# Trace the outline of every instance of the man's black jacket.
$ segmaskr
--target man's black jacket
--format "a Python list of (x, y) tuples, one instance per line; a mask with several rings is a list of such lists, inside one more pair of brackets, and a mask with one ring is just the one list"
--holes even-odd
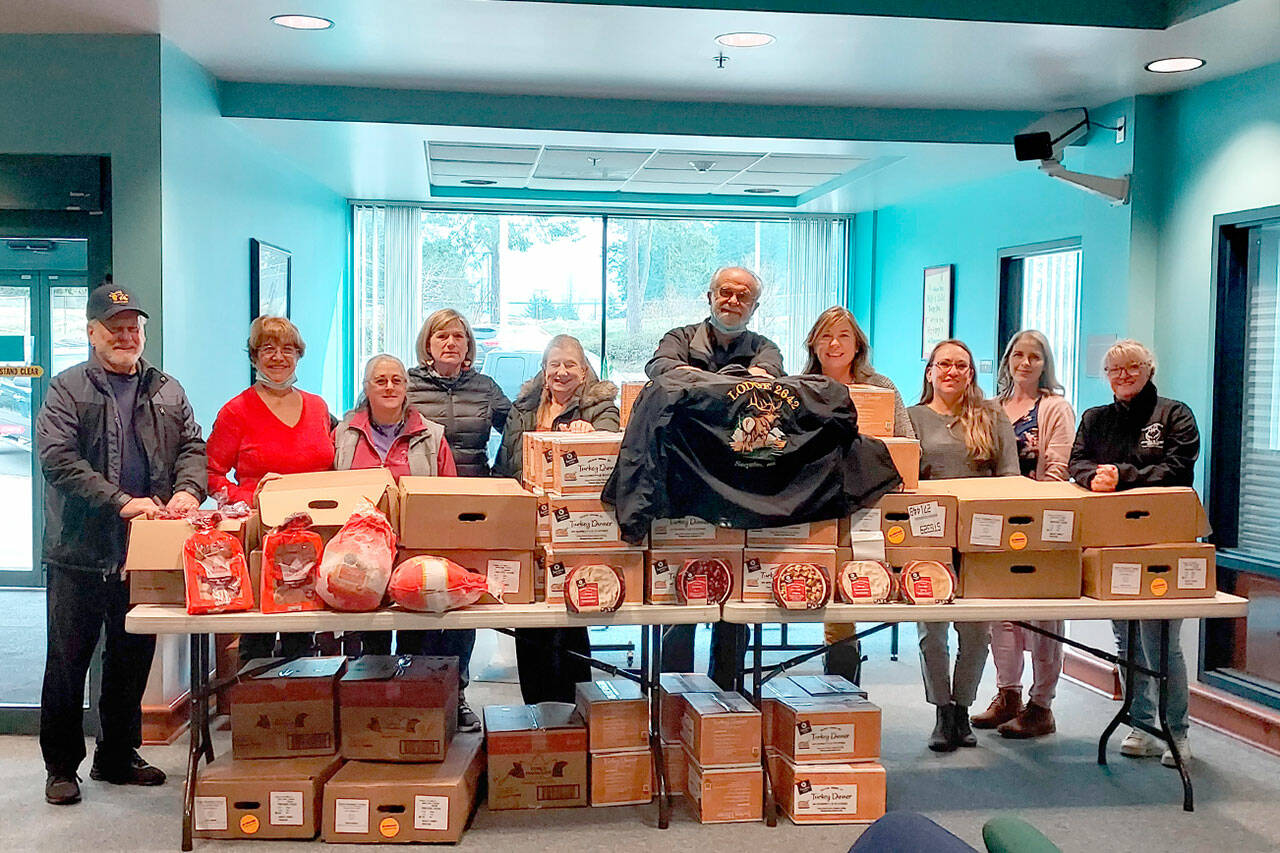
[(632, 410), (615, 470), (604, 489), (603, 500), (614, 506), (625, 539), (634, 543), (646, 536), (652, 519), (696, 516), (710, 522), (737, 528), (756, 528), (838, 518), (875, 501), (901, 483), (884, 443), (859, 435), (847, 388), (821, 376), (786, 377), (777, 380), (673, 370), (646, 384)]
[(1110, 464), (1117, 466), (1119, 477), (1118, 489), (1146, 486), (1193, 486), (1194, 466), (1199, 454), (1200, 438), (1193, 412), (1184, 403), (1159, 396), (1153, 382), (1149, 382), (1130, 402), (1119, 401), (1087, 410), (1082, 416), (1070, 458), (1069, 473), (1080, 486), (1088, 489), (1099, 465)]
[(645, 369), (648, 376), (654, 378), (678, 367), (688, 365), (712, 372), (718, 372), (732, 366), (744, 368), (759, 367), (775, 377), (784, 375), (783, 359), (779, 349), (769, 338), (746, 329), (730, 340), (729, 344), (723, 347), (718, 344), (708, 319), (699, 323), (672, 329), (664, 335)]

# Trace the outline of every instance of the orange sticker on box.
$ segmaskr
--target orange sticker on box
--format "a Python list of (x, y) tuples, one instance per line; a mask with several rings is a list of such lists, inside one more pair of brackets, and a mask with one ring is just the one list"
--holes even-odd
[(260, 827), (260, 822), (259, 818), (251, 814), (246, 814), (241, 817), (239, 824), (241, 831), (248, 835), (256, 834)]
[(1019, 531), (1012, 533), (1009, 539), (1009, 545), (1012, 550), (1021, 550), (1025, 548), (1028, 543), (1028, 538), (1025, 533)]
[(1163, 596), (1167, 593), (1168, 587), (1168, 582), (1163, 578), (1158, 577), (1152, 579), (1150, 586), (1151, 593), (1156, 596)]
[(901, 544), (905, 538), (905, 531), (903, 527), (895, 525), (890, 527), (886, 533), (886, 538), (889, 543), (895, 545)]
[(400, 832), (400, 826), (398, 820), (392, 817), (388, 817), (379, 822), (379, 832), (386, 838), (394, 838)]

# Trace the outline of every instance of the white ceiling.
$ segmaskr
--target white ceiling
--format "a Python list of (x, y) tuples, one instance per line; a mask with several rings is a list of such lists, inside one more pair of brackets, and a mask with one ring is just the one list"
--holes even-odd
[[(740, 12), (471, 0), (0, 0), (0, 32), (160, 32), (221, 79), (611, 97), (942, 108), (1050, 109), (1078, 105), (1094, 106), (1134, 94), (1166, 91), (1280, 60), (1280, 4), (1273, 0), (1243, 0), (1162, 31), (869, 17)], [(773, 46), (724, 50), (730, 59), (725, 70), (715, 68), (716, 34), (737, 30), (762, 30), (778, 37)], [(311, 13), (333, 18), (338, 25), (324, 32), (290, 32), (267, 23), (270, 15), (283, 12)], [(1207, 59), (1206, 68), (1189, 74), (1160, 76), (1142, 71), (1146, 60), (1188, 53)]]

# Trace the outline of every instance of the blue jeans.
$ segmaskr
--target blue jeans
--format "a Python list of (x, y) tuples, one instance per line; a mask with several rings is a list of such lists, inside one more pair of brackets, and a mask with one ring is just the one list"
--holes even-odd
[[(1189, 694), (1187, 670), (1180, 642), (1180, 631), (1182, 620), (1168, 620), (1169, 645), (1168, 660), (1168, 697), (1166, 715), (1171, 733), (1177, 739), (1186, 739), (1189, 726)], [(1158, 685), (1155, 679), (1139, 672), (1135, 673), (1134, 690), (1131, 706), (1131, 717), (1158, 730), (1160, 726), (1157, 715)], [(1134, 663), (1152, 670), (1159, 669), (1160, 631), (1161, 622), (1157, 620), (1139, 620), (1137, 624), (1137, 646), (1132, 655)], [(1127, 657), (1127, 621), (1112, 621), (1120, 657)]]

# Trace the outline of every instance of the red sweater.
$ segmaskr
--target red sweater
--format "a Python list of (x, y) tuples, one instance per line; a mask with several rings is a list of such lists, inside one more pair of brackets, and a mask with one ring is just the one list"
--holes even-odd
[[(330, 415), (325, 401), (317, 395), (299, 391), (303, 400), (302, 413), (297, 425), (288, 427), (268, 408), (254, 388), (250, 387), (226, 403), (220, 411), (207, 441), (208, 487), (211, 495), (224, 488), (232, 501), (242, 500), (251, 504), (258, 481), (267, 473), (289, 474), (332, 470), (335, 451), (330, 426)], [(234, 469), (234, 482), (229, 476)]]

